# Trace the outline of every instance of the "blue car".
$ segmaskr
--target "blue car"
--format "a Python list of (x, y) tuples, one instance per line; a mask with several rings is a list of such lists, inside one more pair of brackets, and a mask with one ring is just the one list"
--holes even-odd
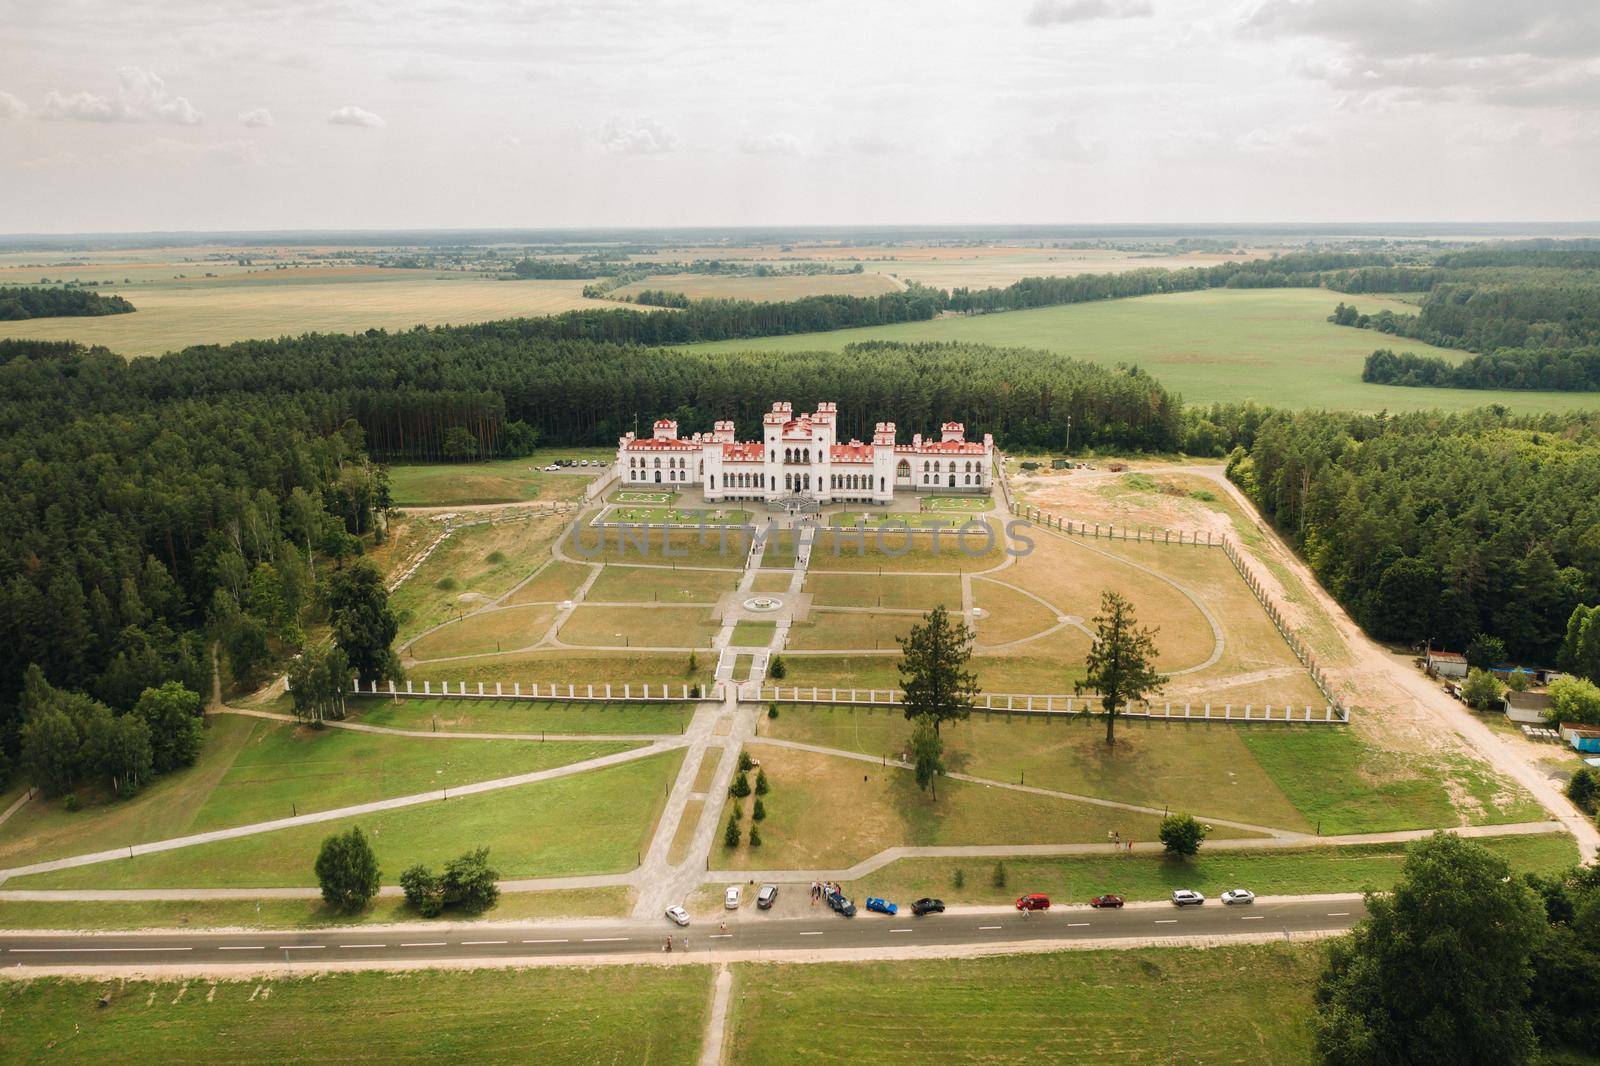
[(867, 910), (887, 915), (896, 915), (898, 908), (896, 904), (879, 897), (870, 897), (864, 902)]

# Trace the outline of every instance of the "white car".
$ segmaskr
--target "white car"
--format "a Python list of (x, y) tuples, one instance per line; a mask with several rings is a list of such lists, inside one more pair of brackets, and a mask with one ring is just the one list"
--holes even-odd
[(677, 925), (681, 927), (686, 927), (690, 922), (690, 918), (688, 913), (681, 905), (668, 908), (665, 912), (666, 916)]
[(738, 910), (741, 904), (741, 887), (736, 885), (727, 887), (724, 901), (726, 910)]
[(1178, 889), (1173, 891), (1171, 898), (1174, 905), (1178, 906), (1193, 905), (1203, 905), (1206, 899), (1204, 895), (1196, 891), (1184, 889)]
[(1255, 893), (1242, 888), (1222, 892), (1221, 899), (1224, 904), (1252, 904), (1255, 900)]

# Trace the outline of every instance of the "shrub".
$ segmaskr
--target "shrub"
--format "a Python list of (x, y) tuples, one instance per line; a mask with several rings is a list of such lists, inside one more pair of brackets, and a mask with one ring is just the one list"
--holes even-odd
[(64, 809), (68, 812), (75, 812), (80, 809), (81, 804), (75, 793), (68, 793), (63, 799), (62, 804)]
[(753, 821), (759, 822), (765, 819), (766, 813), (762, 800), (758, 797), (755, 802), (752, 813)]
[(348, 832), (329, 836), (323, 842), (315, 863), (315, 870), (324, 900), (330, 907), (345, 913), (352, 913), (365, 907), (376, 894), (380, 883), (380, 872), (371, 846), (359, 827), (352, 827)]
[(506, 557), (502, 551), (498, 550), (493, 550), (486, 557), (486, 561), (492, 564), (498, 564), (505, 561)]
[(450, 591), (456, 588), (456, 582), (454, 578), (450, 576), (446, 576), (439, 579), (436, 583), (436, 588), (443, 591)]
[(757, 776), (755, 782), (755, 792), (757, 796), (765, 796), (769, 791), (769, 784), (763, 768), (757, 772)]
[(771, 678), (777, 680), (783, 680), (786, 676), (786, 666), (781, 657), (774, 655), (769, 663), (768, 672)]
[(726, 848), (735, 848), (739, 846), (742, 836), (738, 818), (738, 814), (736, 810), (730, 817), (725, 831), (724, 842)]
[(407, 869), (400, 876), (400, 881), (407, 903), (414, 908), (424, 917), (432, 918), (442, 913), (444, 906), (443, 894), (438, 878), (425, 866), (418, 864)]
[(750, 831), (749, 838), (749, 845), (752, 847), (760, 847), (762, 842), (758, 827), (753, 825)]
[(965, 876), (963, 868), (958, 867), (954, 871), (952, 878), (952, 886), (957, 889), (962, 889), (965, 884)]
[(747, 751), (741, 750), (738, 761), (738, 769), (742, 772), (747, 772), (755, 768), (755, 763)]
[(447, 863), (440, 885), (445, 905), (454, 905), (471, 912), (480, 912), (493, 906), (499, 900), (498, 873), (487, 864), (488, 847), (481, 847)]
[(1007, 884), (1007, 873), (1003, 861), (997, 861), (992, 874), (992, 886), (998, 889), (1004, 889)]
[(778, 705), (774, 704), (769, 707), (767, 714), (768, 720), (777, 719), (779, 716), (779, 710)]
[(729, 788), (729, 795), (741, 799), (751, 794), (751, 786), (747, 774), (741, 770), (736, 776)]
[(1490, 671), (1479, 669), (1471, 669), (1461, 689), (1462, 698), (1468, 705), (1479, 711), (1488, 710), (1500, 701), (1504, 692), (1504, 686)]
[(697, 682), (696, 684), (691, 685), (689, 690), (691, 698), (700, 698), (702, 693), (701, 687)]
[(1552, 704), (1549, 713), (1549, 719), (1553, 722), (1576, 722), (1590, 724), (1600, 724), (1600, 687), (1584, 678), (1562, 677), (1552, 682), (1548, 689)]
[(699, 660), (696, 652), (690, 651), (687, 661), (686, 673), (691, 675), (697, 672), (699, 668)]
[(1173, 813), (1164, 818), (1160, 826), (1159, 837), (1169, 855), (1187, 858), (1196, 855), (1206, 835), (1206, 829), (1190, 815)]
[(1565, 790), (1566, 795), (1577, 807), (1592, 814), (1595, 810), (1596, 792), (1600, 790), (1600, 783), (1593, 769), (1584, 765), (1574, 772)]

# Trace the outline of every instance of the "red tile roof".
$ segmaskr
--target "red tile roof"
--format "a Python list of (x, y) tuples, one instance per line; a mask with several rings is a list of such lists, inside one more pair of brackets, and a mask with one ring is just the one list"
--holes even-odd
[(631, 451), (652, 451), (671, 450), (696, 451), (700, 449), (700, 444), (692, 441), (674, 439), (668, 440), (646, 439), (637, 439), (627, 443), (626, 450)]
[(864, 462), (869, 463), (873, 461), (874, 453), (873, 446), (854, 441), (847, 444), (836, 444), (830, 447), (830, 456), (834, 461), (847, 462)]
[(722, 444), (722, 455), (725, 460), (744, 462), (757, 462), (763, 459), (763, 446), (761, 442), (735, 442)]

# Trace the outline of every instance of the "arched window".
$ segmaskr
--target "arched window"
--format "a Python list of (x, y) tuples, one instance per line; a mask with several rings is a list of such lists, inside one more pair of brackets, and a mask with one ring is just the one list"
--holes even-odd
[(909, 462), (903, 459), (899, 461), (896, 470), (896, 474), (897, 478), (905, 478), (910, 476), (911, 471)]
[(922, 478), (923, 485), (927, 485), (929, 482), (929, 476), (925, 473)]
[(661, 460), (659, 456), (654, 459), (654, 467), (658, 470), (661, 466)]
[(967, 475), (964, 475), (964, 484), (969, 485), (973, 482), (970, 474)]

